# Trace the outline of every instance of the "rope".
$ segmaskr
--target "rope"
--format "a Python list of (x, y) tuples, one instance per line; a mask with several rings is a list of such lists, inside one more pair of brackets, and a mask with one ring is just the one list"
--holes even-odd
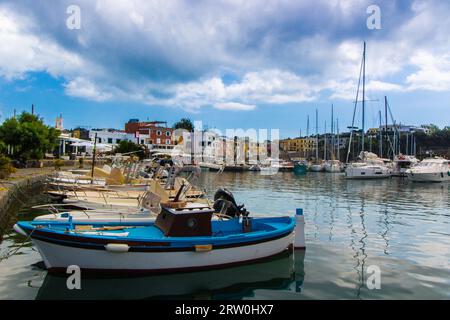
[(37, 228), (33, 229), (24, 241), (16, 248), (12, 249), (4, 255), (0, 257), (0, 263), (4, 260), (5, 260), (16, 254), (24, 245), (25, 243), (29, 241), (32, 235), (36, 229)]

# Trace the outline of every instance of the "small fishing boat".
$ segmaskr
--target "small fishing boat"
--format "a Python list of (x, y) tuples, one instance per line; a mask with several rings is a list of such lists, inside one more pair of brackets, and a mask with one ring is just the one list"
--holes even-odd
[[(295, 217), (282, 217), (250, 218), (248, 212), (243, 206), (239, 206), (223, 191), (222, 196), (215, 201), (214, 208), (194, 207), (177, 208), (163, 207), (155, 222), (143, 223), (99, 223), (95, 222), (85, 223), (75, 223), (69, 213), (67, 221), (42, 221), (18, 222), (14, 227), (15, 231), (30, 238), (40, 253), (49, 272), (65, 272), (68, 266), (77, 264), (83, 271), (159, 273), (168, 273), (178, 271), (190, 271), (217, 268), (258, 261), (278, 254), (291, 247), (298, 248), (305, 248), (303, 209), (298, 209)], [(211, 215), (220, 208), (220, 213), (230, 218), (226, 220), (214, 220)]]
[(418, 164), (417, 164), (406, 171), (407, 176), (410, 181), (417, 182), (446, 182), (450, 181), (450, 160), (438, 157), (425, 159)]
[(307, 173), (308, 169), (307, 162), (305, 161), (298, 161), (294, 162), (294, 168), (293, 170), (296, 175), (303, 175)]

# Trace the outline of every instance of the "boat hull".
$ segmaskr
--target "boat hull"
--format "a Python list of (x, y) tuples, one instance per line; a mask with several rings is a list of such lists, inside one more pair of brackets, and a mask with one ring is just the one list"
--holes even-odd
[(332, 165), (330, 166), (325, 166), (325, 171), (329, 173), (338, 173), (342, 172), (341, 167), (342, 166), (336, 165)]
[(313, 164), (312, 166), (311, 164), (310, 171), (315, 172), (320, 172), (324, 171), (324, 167), (323, 165)]
[(390, 172), (387, 168), (357, 167), (348, 167), (345, 172), (345, 178), (348, 179), (380, 179), (389, 178), (390, 176)]
[(206, 252), (184, 251), (126, 252), (115, 252), (104, 250), (74, 247), (33, 238), (33, 243), (39, 251), (49, 272), (53, 273), (66, 272), (67, 266), (76, 265), (84, 272), (93, 272), (97, 271), (118, 273), (166, 273), (194, 271), (215, 268), (220, 268), (259, 261), (276, 255), (291, 247), (294, 239), (294, 232), (262, 242), (248, 245), (235, 246), (227, 248), (214, 249)]
[(423, 173), (408, 173), (407, 176), (410, 181), (417, 182), (443, 182), (450, 181), (450, 171), (448, 172), (443, 172)]
[(294, 173), (297, 175), (303, 175), (307, 173), (307, 169), (308, 169), (306, 165), (304, 164), (296, 164), (294, 167)]

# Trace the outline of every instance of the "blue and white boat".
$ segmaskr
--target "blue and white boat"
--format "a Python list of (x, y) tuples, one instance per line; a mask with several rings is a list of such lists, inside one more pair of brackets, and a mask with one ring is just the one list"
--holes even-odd
[[(152, 273), (165, 273), (225, 267), (258, 261), (278, 254), (289, 248), (305, 248), (303, 211), (298, 208), (296, 217), (249, 218), (247, 211), (241, 207), (237, 207), (236, 215), (226, 220), (212, 220), (212, 214), (216, 211), (211, 208), (184, 208), (174, 209), (163, 207), (155, 222), (143, 223), (86, 223), (74, 222), (70, 215), (66, 221), (42, 221), (18, 222), (14, 227), (15, 231), (30, 238), (40, 253), (49, 272), (66, 272), (68, 266), (75, 265), (84, 271)], [(297, 235), (294, 240), (294, 230)], [(228, 207), (226, 214), (230, 212)]]

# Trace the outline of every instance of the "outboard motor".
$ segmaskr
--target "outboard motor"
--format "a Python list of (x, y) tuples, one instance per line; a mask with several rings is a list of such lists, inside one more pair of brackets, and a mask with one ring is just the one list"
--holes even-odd
[(243, 204), (238, 206), (233, 195), (230, 191), (224, 188), (219, 188), (214, 195), (214, 202), (213, 207), (215, 210), (215, 212), (220, 212), (228, 216), (233, 217), (238, 217), (241, 215), (246, 218), (249, 214), (249, 213), (245, 208)]

